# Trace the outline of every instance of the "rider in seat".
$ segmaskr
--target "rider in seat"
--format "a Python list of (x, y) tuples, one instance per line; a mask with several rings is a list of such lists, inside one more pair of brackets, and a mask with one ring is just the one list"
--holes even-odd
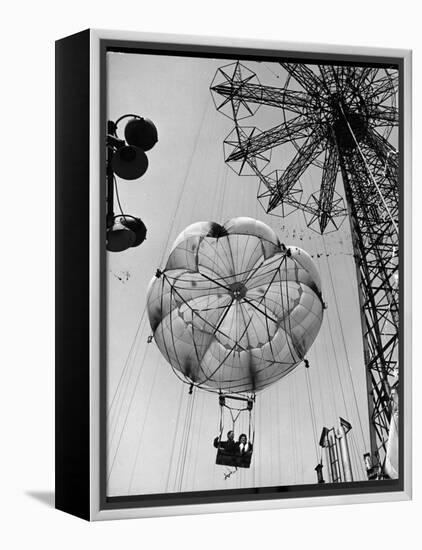
[(234, 430), (227, 431), (227, 441), (222, 441), (218, 435), (214, 440), (214, 446), (218, 449), (216, 462), (219, 464), (234, 466), (236, 465), (237, 455), (237, 444), (234, 438)]
[(249, 468), (250, 466), (253, 448), (252, 443), (248, 441), (246, 434), (241, 434), (238, 441), (236, 445), (237, 465), (240, 467)]

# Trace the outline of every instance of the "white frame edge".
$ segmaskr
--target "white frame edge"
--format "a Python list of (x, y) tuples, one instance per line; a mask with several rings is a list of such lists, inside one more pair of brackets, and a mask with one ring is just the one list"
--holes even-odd
[[(412, 57), (411, 50), (304, 43), (298, 43), (214, 37), (130, 32), (90, 29), (90, 36), (90, 329), (90, 517), (92, 521), (228, 512), (261, 510), (362, 503), (369, 503), (410, 500), (412, 495), (412, 348), (411, 320), (412, 316), (411, 232), (412, 176), (412, 113), (411, 109), (412, 87), (411, 67)], [(403, 59), (404, 105), (403, 121), (404, 125), (404, 146), (402, 151), (404, 167), (404, 232), (405, 280), (400, 282), (404, 287), (403, 321), (404, 325), (404, 363), (406, 367), (405, 385), (403, 391), (405, 405), (400, 412), (403, 416), (404, 466), (404, 491), (358, 494), (337, 496), (286, 498), (253, 501), (148, 507), (121, 508), (102, 510), (100, 506), (100, 362), (100, 252), (99, 248), (100, 236), (99, 210), (100, 184), (99, 170), (100, 162), (99, 136), (100, 120), (100, 43), (101, 39), (165, 43), (286, 50), (301, 52), (314, 52), (322, 54), (348, 54), (398, 57)]]

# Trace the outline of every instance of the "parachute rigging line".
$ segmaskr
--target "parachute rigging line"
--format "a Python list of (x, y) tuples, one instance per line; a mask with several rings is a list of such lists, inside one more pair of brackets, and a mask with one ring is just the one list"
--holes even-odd
[(141, 447), (142, 438), (144, 433), (152, 399), (152, 395), (156, 384), (157, 378), (158, 369), (154, 369), (154, 374), (153, 381), (149, 392), (147, 404), (141, 429), (139, 432), (137, 445), (136, 450), (135, 457), (132, 469), (128, 489), (128, 493), (130, 494), (133, 482), (135, 472), (138, 461), (140, 451)]
[[(235, 350), (235, 349), (240, 347), (244, 352), (246, 349), (238, 343), (245, 335), (252, 321), (252, 317), (251, 317), (245, 327), (241, 335), (237, 337), (233, 347), (229, 350), (227, 354), (214, 370), (208, 376), (207, 374), (201, 384), (203, 384), (211, 379), (224, 364), (227, 359)], [(214, 327), (209, 323), (195, 310), (188, 304), (186, 304), (189, 309), (203, 321), (211, 326), (214, 334), (219, 333), (228, 338), (231, 338), (229, 336), (221, 331), (220, 327), (224, 320), (234, 301), (234, 298), (226, 307), (225, 311), (216, 327)], [(270, 317), (266, 313), (246, 299), (244, 300), (256, 309), (266, 317)], [(171, 284), (171, 291), (178, 295), (180, 299), (184, 298), (175, 290), (175, 286)], [(270, 283), (271, 285), (279, 271), (280, 267), (274, 270), (274, 274)], [(176, 349), (173, 330), (170, 330), (174, 349)], [(261, 304), (269, 289), (269, 286), (268, 286), (259, 303)], [(191, 380), (184, 378), (183, 382), (190, 384)], [(277, 362), (266, 360), (270, 363), (268, 367)], [(170, 312), (170, 321), (173, 314), (173, 309)], [(180, 363), (176, 351), (176, 357), (180, 365)], [(270, 318), (273, 322), (277, 322), (274, 319)], [(164, 342), (168, 354), (167, 347), (164, 340)], [(165, 278), (166, 274), (163, 274), (163, 278)], [(219, 285), (226, 289), (223, 285)], [(281, 263), (283, 263), (284, 257)]]
[[(129, 354), (124, 368), (121, 377), (123, 377), (124, 371), (127, 370), (127, 374), (126, 378), (125, 389), (120, 391), (119, 398), (120, 404), (116, 403), (116, 412), (114, 416), (114, 428), (112, 428), (113, 422), (113, 418), (111, 418), (109, 429), (111, 433), (111, 437), (109, 439), (109, 452), (110, 450), (116, 434), (119, 421), (125, 401), (128, 391), (129, 393), (130, 382), (135, 365), (134, 359), (136, 356), (135, 352), (133, 359), (133, 361), (130, 368), (126, 369), (127, 364), (128, 366)], [(139, 380), (140, 374), (144, 366), (144, 362), (147, 351), (147, 349), (145, 349), (142, 361), (140, 365), (139, 370), (136, 377), (136, 381), (135, 388)], [(125, 424), (131, 407), (129, 407), (126, 414), (125, 420)], [(134, 390), (130, 399), (130, 403), (132, 403), (134, 396)], [(141, 327), (141, 323), (138, 324), (138, 329)], [(136, 342), (136, 338), (133, 341), (134, 345)], [(120, 435), (119, 442), (121, 438)], [(115, 394), (117, 394), (117, 390)]]
[(117, 386), (111, 401), (107, 412), (107, 416), (109, 416), (113, 407), (115, 401), (120, 390), (121, 385), (125, 376), (130, 357), (135, 347), (140, 331), (142, 323), (145, 319), (146, 312), (146, 308), (144, 308), (136, 329), (135, 335), (131, 343), (131, 345), (122, 370), (119, 379)]
[[(194, 157), (197, 149), (200, 135), (202, 131), (205, 118), (209, 104), (209, 98), (204, 109), (201, 121), (199, 125), (195, 141), (195, 146), (192, 150), (186, 173), (176, 207), (172, 222), (167, 238), (167, 242), (162, 251), (161, 259), (159, 263), (162, 264), (171, 236), (174, 225), (184, 193)], [(122, 394), (120, 390), (122, 383), (128, 369), (130, 356), (135, 346), (140, 333), (141, 326), (144, 320), (146, 312), (146, 306), (143, 311), (132, 343), (114, 395), (109, 408), (110, 413), (119, 392), (122, 397), (122, 403), (125, 401), (123, 396), (125, 395), (126, 391)], [(115, 461), (122, 437), (124, 431), (126, 427), (128, 417), (139, 380), (141, 372), (144, 366), (147, 349), (146, 349), (137, 375), (134, 390), (131, 397), (130, 402), (120, 436), (117, 450), (112, 462), (112, 469)], [(118, 422), (117, 420), (109, 445), (110, 446), (114, 437)], [(117, 419), (121, 415), (122, 405), (118, 409)], [(118, 203), (120, 209), (123, 214), (118, 194), (117, 192)], [(126, 377), (130, 380), (130, 376)]]
[(195, 484), (196, 479), (197, 467), (198, 464), (199, 446), (201, 438), (202, 429), (202, 425), (204, 412), (204, 408), (205, 402), (204, 395), (200, 395), (201, 401), (201, 410), (200, 414), (199, 425), (198, 423), (199, 428), (197, 431), (197, 441), (196, 446), (195, 457), (194, 468), (192, 478)]
[[(365, 440), (361, 416), (360, 411), (358, 405), (356, 392), (354, 383), (352, 375), (352, 370), (346, 344), (342, 321), (341, 320), (337, 294), (335, 290), (334, 282), (332, 273), (329, 261), (326, 258), (331, 285), (332, 290), (333, 288), (333, 293), (337, 316), (341, 334), (343, 347), (345, 355), (348, 368), (346, 369), (348, 373), (352, 390), (354, 402), (359, 423), (360, 430), (362, 438), (362, 443), (364, 449), (365, 447)], [(324, 250), (327, 250), (325, 240), (323, 239)]]
[[(214, 263), (214, 255), (209, 255), (209, 247), (213, 246), (231, 258), (233, 272), (226, 277), (233, 277), (237, 271), (248, 274), (242, 277), (252, 289), (258, 288), (255, 298), (246, 294), (236, 298), (231, 289), (237, 283), (243, 288), (244, 282), (228, 284), (228, 279), (223, 279), (220, 271), (213, 279), (202, 268), (192, 270), (189, 257), (198, 262), (198, 250), (207, 234), (208, 221), (194, 224), (182, 233), (172, 251), (160, 282), (153, 280), (149, 293), (149, 313), (156, 340), (169, 363), (186, 377), (186, 383), (193, 383), (198, 387), (206, 386), (224, 365), (225, 387), (235, 392), (241, 391), (247, 378), (238, 379), (239, 370), (234, 366), (238, 353), (244, 352), (248, 353), (253, 339), (255, 361), (262, 378), (260, 389), (296, 366), (304, 352), (290, 351), (290, 356), (283, 357), (291, 343), (289, 333), (293, 326), (284, 315), (284, 330), (277, 346), (278, 357), (274, 357), (274, 349), (268, 329), (279, 326), (274, 308), (280, 309), (279, 298), (269, 295), (270, 289), (274, 294), (283, 293), (291, 303), (287, 311), (299, 305), (301, 318), (297, 323), (297, 337), (301, 338), (306, 326), (302, 319), (312, 312), (316, 323), (309, 341), (313, 341), (321, 321), (321, 299), (319, 290), (312, 285), (305, 291), (312, 273), (312, 264), (308, 264), (308, 255), (295, 247), (290, 266), (286, 266), (287, 250), (284, 254), (276, 235), (268, 237), (278, 242), (266, 241), (268, 264), (262, 268), (262, 276), (257, 272), (262, 264), (261, 253), (256, 241), (262, 239), (255, 224), (260, 223), (259, 232), (272, 231), (261, 222), (247, 218), (238, 218), (226, 223), (233, 233), (222, 236), (225, 241), (206, 241), (203, 246), (205, 252), (201, 259), (208, 266)], [(223, 343), (205, 363), (201, 364), (205, 344), (200, 342), (201, 334), (214, 336)], [(249, 246), (248, 262), (252, 262), (250, 270), (240, 269), (246, 261), (245, 246)], [(290, 284), (297, 286), (299, 294), (293, 300), (290, 296)], [(266, 375), (262, 376), (265, 370), (274, 365), (283, 365), (283, 370), (271, 368)], [(311, 291), (309, 302), (302, 302), (301, 296)], [(186, 270), (177, 277), (172, 277), (173, 269)], [(196, 336), (197, 329), (201, 355), (192, 338)], [(210, 282), (209, 288), (201, 284), (202, 279)], [(189, 243), (190, 235), (195, 235), (194, 245)], [(298, 262), (302, 275), (294, 267), (294, 262)], [(227, 292), (220, 297), (217, 286)], [(196, 371), (192, 380), (192, 362)], [(256, 282), (249, 283), (252, 277), (256, 277)], [(163, 306), (164, 294), (166, 298), (165, 310)], [(228, 264), (219, 269), (229, 269)], [(216, 298), (211, 298), (212, 294), (219, 294)], [(234, 245), (237, 255), (234, 260)], [(240, 234), (246, 243), (240, 241)], [(218, 303), (217, 298), (225, 301)], [(287, 281), (290, 274), (292, 281)], [(253, 314), (256, 310), (261, 315)], [(301, 277), (305, 277), (303, 285)]]
[[(309, 377), (310, 375), (308, 371), (305, 372), (307, 386), (309, 402), (311, 413), (312, 427), (314, 442), (316, 457), (320, 456), (320, 461), (322, 457), (322, 450), (319, 454), (316, 435), (316, 418), (314, 404), (313, 405), (314, 400), (312, 394), (312, 389)], [(338, 312), (338, 304), (329, 261), (326, 259), (331, 281), (331, 286), (336, 300), (337, 312)], [(343, 396), (343, 401), (347, 410), (347, 405), (340, 375), (339, 376), (339, 381)], [(336, 358), (336, 353), (334, 343), (332, 336), (332, 331), (330, 321), (329, 323), (329, 327), (332, 345)], [(325, 251), (324, 257), (328, 258), (328, 252), (325, 238), (322, 237)], [(358, 407), (356, 402), (356, 408), (359, 420), (362, 432), (361, 420)], [(343, 339), (344, 339), (344, 335), (340, 317), (338, 313), (339, 320), (342, 332)], [(324, 397), (320, 394), (322, 408), (324, 406)], [(352, 387), (356, 401), (355, 389), (351, 378)], [(346, 346), (345, 351), (348, 363), (350, 367)], [(336, 366), (338, 370), (338, 363), (335, 359)], [(314, 346), (314, 353), (317, 354), (316, 349)], [(321, 392), (321, 386), (319, 383), (319, 391)], [(294, 416), (291, 420), (295, 423)], [(351, 372), (349, 372), (349, 376), (351, 377)], [(318, 371), (318, 378), (319, 376), (319, 368)], [(296, 454), (296, 448), (295, 450), (295, 456)], [(287, 281), (286, 286), (287, 288)]]
[(298, 454), (297, 449), (296, 426), (296, 417), (295, 404), (296, 400), (295, 398), (294, 377), (292, 377), (292, 382), (289, 386), (289, 409), (293, 412), (290, 416), (291, 426), (291, 437), (293, 452), (293, 465), (294, 483), (296, 484), (298, 480)]
[[(308, 370), (309, 369), (305, 369), (305, 375), (308, 397), (309, 406), (311, 415), (311, 422), (313, 438), (316, 458), (317, 462), (319, 457), (321, 461), (322, 453), (322, 449), (320, 453), (318, 452), (317, 435), (316, 419), (312, 387), (310, 379), (310, 374)], [(286, 293), (288, 298), (288, 284), (286, 278)], [(291, 329), (291, 323), (290, 325), (290, 331)], [(324, 244), (325, 247), (325, 241)], [(289, 319), (290, 322), (290, 316)]]
[[(116, 450), (113, 457), (109, 471), (107, 480), (109, 481), (112, 473), (121, 443), (125, 429), (126, 429), (128, 419), (132, 406), (137, 389), (140, 379), (141, 372), (143, 371), (143, 367), (145, 363), (145, 357), (148, 349), (146, 346), (140, 368), (138, 370), (135, 383), (133, 389), (127, 409), (122, 428), (121, 429), (118, 441)], [(111, 450), (111, 440), (108, 447), (109, 454)], [(115, 437), (113, 432), (112, 439)], [(157, 371), (155, 370), (155, 376)], [(117, 429), (117, 423), (116, 426)]]
[(188, 162), (186, 171), (181, 190), (178, 194), (178, 199), (174, 213), (172, 223), (170, 229), (168, 233), (166, 244), (162, 251), (161, 258), (159, 264), (161, 266), (164, 260), (165, 255), (168, 248), (174, 227), (176, 221), (183, 196), (187, 185), (188, 177), (191, 171), (192, 166), (200, 140), (200, 135), (201, 135), (204, 123), (210, 102), (210, 98), (208, 98), (203, 113), (195, 138), (194, 142), (195, 144)]
[(181, 440), (182, 442), (179, 448), (179, 453), (175, 472), (174, 481), (174, 490), (179, 490), (180, 474), (180, 470), (183, 457), (184, 448), (186, 440), (186, 433), (187, 427), (189, 420), (189, 414), (191, 409), (192, 403), (192, 399), (189, 399), (186, 403), (186, 407), (184, 416), (183, 425), (181, 436)]
[[(328, 327), (328, 332), (330, 339), (331, 343), (331, 347), (334, 357), (334, 362), (341, 391), (342, 398), (345, 409), (347, 415), (349, 415), (345, 396), (342, 382), (339, 370), (339, 365), (336, 348), (335, 346), (329, 311), (327, 315), (326, 315)], [(330, 263), (327, 257), (327, 250), (326, 246), (325, 235), (321, 235), (320, 238), (322, 241), (324, 247), (327, 267), (329, 272), (331, 285), (330, 287), (334, 296), (335, 300), (337, 300), (336, 291), (332, 277)], [(331, 388), (330, 396), (334, 397), (334, 412), (337, 413), (337, 409), (335, 397), (334, 386), (333, 381), (331, 375), (331, 369), (328, 369), (328, 374), (330, 382)], [(327, 354), (327, 358), (329, 357), (328, 352), (328, 347), (324, 332), (324, 339), (326, 347)], [(341, 320), (339, 317), (339, 323), (341, 326)], [(315, 189), (312, 191), (315, 192)], [(320, 265), (320, 262), (317, 263)]]
[(184, 390), (183, 385), (180, 390), (180, 393), (178, 406), (178, 410), (176, 418), (175, 427), (173, 437), (170, 457), (169, 466), (167, 474), (166, 485), (166, 492), (170, 491), (169, 490), (170, 483), (171, 467), (173, 463), (175, 451), (176, 442), (176, 438), (178, 429), (182, 406), (183, 400)]
[[(311, 424), (314, 444), (316, 459), (318, 462), (319, 453), (318, 453), (316, 420), (315, 415), (314, 403), (310, 381), (309, 377), (310, 375), (307, 369), (305, 369), (305, 376), (307, 388), (309, 406), (311, 415)], [(287, 301), (289, 301), (288, 281), (286, 276), (285, 284), (286, 290)], [(294, 443), (294, 463), (297, 464), (297, 454), (296, 443)], [(296, 421), (295, 420), (295, 414), (293, 411), (293, 433), (294, 433)], [(291, 333), (291, 323), (290, 316), (288, 316), (289, 325), (289, 329)], [(297, 472), (295, 474), (297, 477)], [(283, 296), (283, 294), (280, 295)]]
[[(326, 260), (330, 281), (332, 292), (333, 293), (337, 316), (342, 338), (342, 341), (348, 367), (348, 374), (350, 379), (350, 383), (352, 391), (360, 428), (360, 432), (362, 439), (363, 450), (365, 447), (365, 441), (361, 417), (360, 411), (357, 402), (356, 392), (351, 372), (351, 368), (350, 361), (346, 345), (343, 327), (339, 309), (338, 300), (330, 263), (328, 259), (328, 253), (326, 239), (322, 235), (322, 240), (325, 252), (324, 256)], [(346, 399), (345, 398), (342, 380), (339, 370), (339, 364), (337, 359), (337, 355), (333, 338), (332, 328), (329, 315), (328, 316), (328, 325), (330, 337), (334, 354), (334, 360), (338, 374), (339, 382), (343, 398), (343, 402), (346, 409), (346, 413), (349, 415)], [(355, 468), (359, 467), (363, 469), (362, 463), (355, 458)], [(320, 393), (321, 404), (324, 405), (324, 400), (322, 394)], [(317, 354), (316, 349), (314, 346), (314, 353)], [(312, 389), (310, 386), (310, 390), (312, 393)], [(350, 434), (354, 437), (353, 433)]]
[(194, 407), (195, 407), (196, 391), (191, 397), (188, 402), (188, 412), (186, 416), (188, 420), (186, 426), (183, 445), (182, 448), (182, 456), (180, 469), (178, 490), (182, 492), (183, 481), (185, 473), (186, 464), (188, 452), (189, 445), (191, 442), (189, 437), (191, 429)]
[(312, 430), (315, 450), (316, 460), (318, 460), (318, 455), (317, 432), (315, 415), (311, 385), (310, 382), (308, 369), (305, 369), (305, 374), (307, 389), (309, 404), (311, 415)]

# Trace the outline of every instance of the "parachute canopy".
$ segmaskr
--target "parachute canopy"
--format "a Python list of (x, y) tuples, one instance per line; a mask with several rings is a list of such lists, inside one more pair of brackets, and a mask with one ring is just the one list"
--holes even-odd
[(150, 323), (155, 341), (164, 357), (187, 381), (213, 390), (233, 393), (256, 392), (285, 376), (301, 362), (314, 340), (322, 323), (323, 311), (320, 277), (310, 256), (300, 248), (283, 246), (273, 230), (261, 221), (243, 217), (230, 220), (222, 225), (212, 222), (193, 223), (178, 236), (169, 255), (165, 269), (152, 280), (148, 290), (147, 305)]

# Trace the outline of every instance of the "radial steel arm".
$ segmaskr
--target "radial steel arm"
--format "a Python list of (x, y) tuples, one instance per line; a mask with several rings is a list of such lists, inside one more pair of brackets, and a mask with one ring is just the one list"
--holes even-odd
[(294, 63), (283, 63), (279, 63), (308, 93), (313, 96), (317, 93), (318, 89), (323, 86), (321, 79), (306, 65)]
[(314, 133), (309, 137), (307, 141), (293, 159), (277, 182), (272, 197), (269, 202), (268, 211), (269, 212), (278, 206), (279, 204), (289, 192), (304, 172), (322, 151), (323, 145), (320, 140), (320, 137)]
[(290, 141), (293, 137), (296, 139), (305, 138), (309, 135), (310, 125), (306, 119), (298, 119), (296, 118), (273, 128), (255, 135), (240, 142), (238, 144), (226, 160), (226, 162), (238, 161), (245, 157), (245, 155), (254, 156), (272, 148), (276, 147)]
[(333, 199), (335, 190), (336, 180), (339, 168), (339, 161), (337, 148), (334, 144), (330, 143), (327, 149), (323, 167), (323, 171), (318, 203), (319, 211), (318, 216), (321, 234), (324, 232), (331, 218), (331, 214), (333, 209)]
[(286, 108), (290, 111), (301, 114), (306, 110), (310, 99), (308, 95), (302, 92), (295, 91), (249, 83), (236, 85), (237, 83), (228, 82), (212, 86), (211, 90), (228, 99), (222, 105), (229, 101), (238, 100), (245, 102), (249, 102), (257, 104), (263, 104), (278, 108)]

